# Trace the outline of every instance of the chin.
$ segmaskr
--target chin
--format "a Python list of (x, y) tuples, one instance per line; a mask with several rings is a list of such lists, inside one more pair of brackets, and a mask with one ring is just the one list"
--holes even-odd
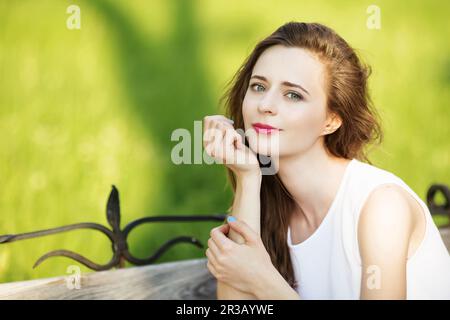
[(249, 146), (252, 151), (260, 155), (271, 157), (279, 156), (279, 146), (278, 139), (271, 139), (269, 140), (265, 138), (255, 139), (250, 138), (249, 141)]

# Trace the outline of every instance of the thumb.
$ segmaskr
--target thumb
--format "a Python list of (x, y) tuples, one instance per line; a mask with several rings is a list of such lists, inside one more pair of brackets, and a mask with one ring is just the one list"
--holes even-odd
[(243, 221), (237, 220), (233, 217), (231, 216), (227, 218), (228, 225), (229, 225), (231, 229), (238, 233), (244, 238), (246, 242), (255, 243), (258, 238), (258, 234), (246, 223)]
[(235, 144), (237, 149), (241, 150), (245, 150), (245, 146), (242, 140), (242, 138), (240, 134), (238, 133), (236, 133), (235, 140), (236, 143)]

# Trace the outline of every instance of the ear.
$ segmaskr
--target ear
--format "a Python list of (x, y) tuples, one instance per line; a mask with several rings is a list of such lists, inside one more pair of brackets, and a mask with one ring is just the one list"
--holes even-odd
[(332, 133), (336, 131), (342, 124), (342, 120), (340, 117), (340, 116), (333, 112), (334, 113), (328, 113), (328, 115), (326, 121), (325, 126), (322, 132), (324, 136)]

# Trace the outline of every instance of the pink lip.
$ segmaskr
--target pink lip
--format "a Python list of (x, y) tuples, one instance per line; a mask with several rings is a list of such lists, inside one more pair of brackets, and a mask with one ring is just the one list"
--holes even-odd
[(258, 133), (269, 134), (279, 131), (279, 129), (266, 124), (259, 123), (255, 123), (252, 125), (256, 132)]

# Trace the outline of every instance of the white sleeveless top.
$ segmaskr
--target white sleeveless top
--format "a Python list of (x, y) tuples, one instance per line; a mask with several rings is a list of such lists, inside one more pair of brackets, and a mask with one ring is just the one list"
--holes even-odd
[(317, 229), (309, 238), (298, 244), (292, 244), (290, 229), (288, 227), (287, 241), (290, 252), (295, 278), (298, 282), (297, 291), (302, 299), (360, 299), (360, 292), (362, 271), (357, 234), (358, 219), (362, 206), (372, 190), (379, 185), (387, 183), (393, 183), (404, 188), (418, 201), (425, 211), (426, 221), (426, 228), (425, 235), (419, 246), (407, 262), (407, 299), (450, 299), (450, 258), (449, 253), (435, 224), (427, 206), (403, 180), (389, 172), (353, 158), (346, 169), (336, 195), (327, 214)]

